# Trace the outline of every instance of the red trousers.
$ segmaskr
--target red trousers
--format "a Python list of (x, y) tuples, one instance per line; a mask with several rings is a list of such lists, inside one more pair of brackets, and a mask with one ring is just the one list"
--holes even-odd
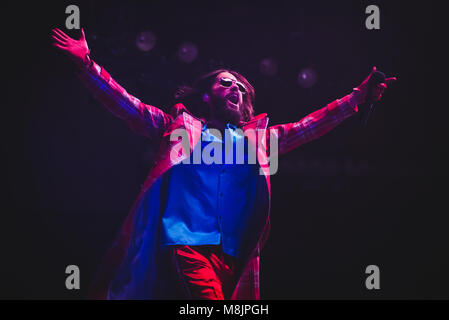
[(237, 282), (235, 274), (236, 268), (236, 263), (234, 258), (224, 253), (219, 245), (192, 246), (182, 245), (174, 246), (174, 262), (181, 282), (189, 298), (196, 299), (221, 300), (230, 299)]

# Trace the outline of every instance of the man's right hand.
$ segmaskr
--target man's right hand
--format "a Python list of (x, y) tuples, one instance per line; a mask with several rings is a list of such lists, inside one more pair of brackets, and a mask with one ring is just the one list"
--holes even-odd
[(78, 41), (69, 37), (69, 36), (59, 29), (55, 28), (52, 31), (53, 46), (58, 48), (71, 58), (77, 65), (81, 66), (85, 66), (89, 63), (89, 59), (88, 55), (90, 51), (88, 47), (83, 29), (81, 29), (81, 37)]

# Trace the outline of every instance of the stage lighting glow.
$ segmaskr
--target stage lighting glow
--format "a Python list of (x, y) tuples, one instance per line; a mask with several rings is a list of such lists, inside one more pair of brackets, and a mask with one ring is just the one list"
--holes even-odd
[(317, 81), (317, 75), (316, 71), (312, 68), (306, 68), (302, 70), (301, 70), (298, 76), (298, 83), (301, 87), (306, 88), (311, 88)]
[(197, 58), (198, 54), (198, 49), (196, 45), (192, 43), (188, 42), (184, 42), (179, 48), (178, 52), (178, 56), (180, 60), (186, 63), (190, 63), (194, 61)]
[(156, 44), (157, 39), (154, 33), (150, 31), (146, 30), (148, 31), (143, 31), (138, 34), (136, 38), (136, 45), (138, 49), (142, 51), (147, 52), (153, 49)]
[(264, 58), (260, 63), (259, 69), (262, 74), (272, 76), (276, 75), (278, 71), (278, 65), (276, 60), (271, 58)]

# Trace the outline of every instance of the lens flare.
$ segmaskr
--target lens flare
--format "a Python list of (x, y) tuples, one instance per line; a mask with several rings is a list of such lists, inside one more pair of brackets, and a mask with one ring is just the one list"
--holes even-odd
[(278, 65), (276, 60), (272, 58), (264, 58), (260, 63), (259, 69), (261, 74), (272, 76), (276, 75), (278, 71)]
[(306, 68), (302, 70), (301, 70), (298, 76), (298, 83), (301, 87), (306, 88), (311, 88), (317, 81), (317, 75), (316, 71), (312, 68)]
[(179, 59), (183, 62), (187, 63), (191, 63), (197, 58), (198, 54), (198, 49), (196, 45), (192, 43), (188, 42), (185, 42), (179, 47), (178, 54)]
[(151, 50), (155, 47), (157, 39), (154, 33), (150, 31), (146, 30), (139, 33), (136, 38), (136, 45), (138, 49), (142, 51), (147, 52)]

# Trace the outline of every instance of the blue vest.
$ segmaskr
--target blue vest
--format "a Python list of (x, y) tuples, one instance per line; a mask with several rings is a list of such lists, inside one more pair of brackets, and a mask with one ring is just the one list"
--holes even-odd
[[(212, 142), (222, 150), (222, 160), (220, 164), (205, 164), (203, 157), (199, 164), (194, 164), (194, 155), (197, 150), (193, 150), (188, 164), (181, 163), (172, 167), (169, 173), (167, 188), (167, 200), (165, 210), (162, 215), (162, 245), (222, 245), (223, 252), (234, 257), (239, 257), (242, 240), (250, 232), (252, 215), (254, 211), (259, 179), (259, 164), (249, 164), (247, 142), (244, 136), (238, 133), (235, 126), (228, 124), (226, 128), (231, 135), (233, 154), (232, 161), (225, 161), (226, 156), (231, 154), (225, 147), (225, 140), (211, 134), (208, 128), (204, 125), (201, 139), (195, 148), (201, 147), (201, 151)], [(237, 142), (244, 144), (243, 164), (236, 164)]]

